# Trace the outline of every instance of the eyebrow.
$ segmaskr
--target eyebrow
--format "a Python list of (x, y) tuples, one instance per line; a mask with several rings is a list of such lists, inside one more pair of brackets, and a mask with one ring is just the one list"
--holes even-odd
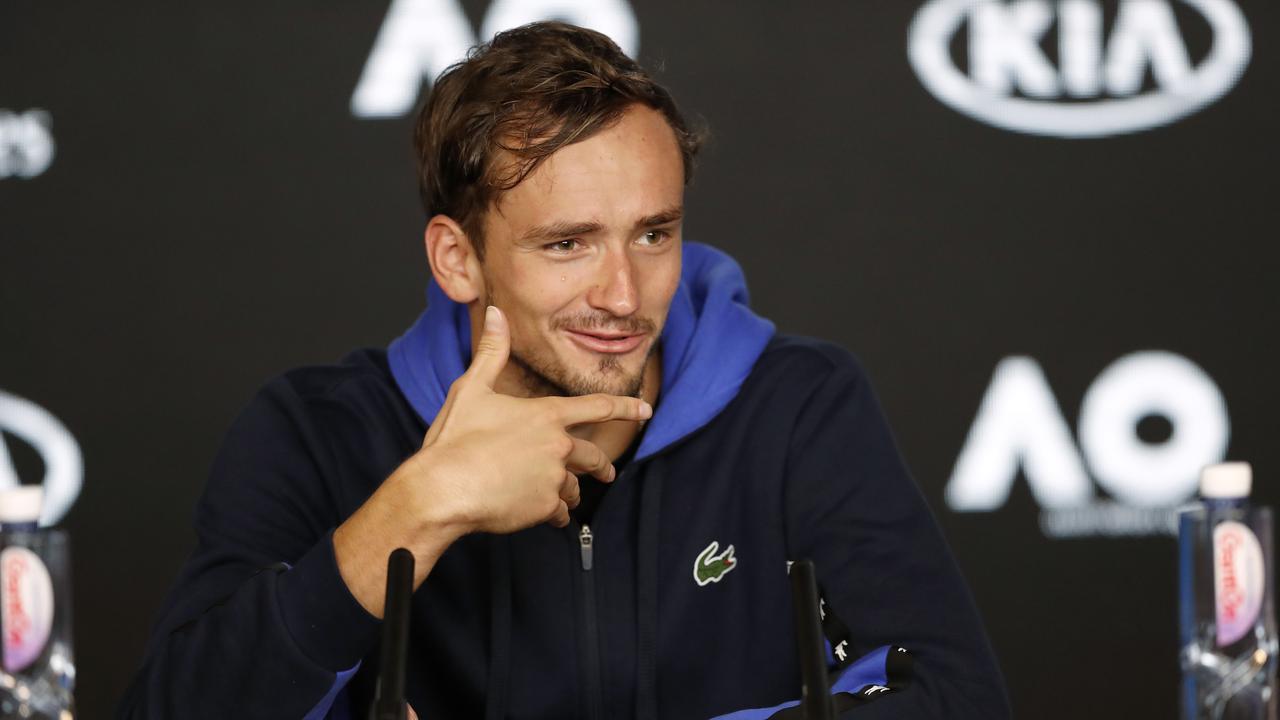
[(602, 230), (604, 226), (600, 222), (590, 221), (585, 222), (558, 221), (531, 228), (521, 235), (521, 242), (536, 243), (547, 242), (562, 238), (593, 233)]
[(675, 222), (679, 220), (683, 217), (683, 210), (682, 206), (675, 206), (649, 216), (644, 217), (637, 223), (637, 227), (653, 227), (667, 224)]
[[(595, 233), (604, 229), (604, 225), (597, 221), (556, 221), (531, 228), (520, 236), (520, 242), (525, 243), (536, 244), (553, 241), (558, 239)], [(649, 228), (676, 222), (683, 217), (683, 206), (675, 206), (644, 217), (636, 223), (636, 228)]]

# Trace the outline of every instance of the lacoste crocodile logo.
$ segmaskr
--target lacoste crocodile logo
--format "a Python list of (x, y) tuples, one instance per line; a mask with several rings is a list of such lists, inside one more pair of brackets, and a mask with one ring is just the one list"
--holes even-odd
[(729, 572), (737, 566), (734, 556), (734, 547), (731, 543), (722, 553), (717, 553), (719, 546), (717, 541), (712, 541), (696, 558), (693, 569), (693, 575), (696, 583), (700, 586), (705, 586), (710, 583), (718, 582)]

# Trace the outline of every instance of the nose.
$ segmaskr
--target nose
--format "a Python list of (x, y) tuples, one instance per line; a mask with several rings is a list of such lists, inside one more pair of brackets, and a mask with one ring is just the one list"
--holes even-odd
[(604, 310), (616, 316), (623, 317), (630, 315), (636, 311), (638, 306), (638, 298), (632, 261), (625, 250), (610, 249), (605, 255), (596, 281), (588, 293), (587, 301), (594, 308)]

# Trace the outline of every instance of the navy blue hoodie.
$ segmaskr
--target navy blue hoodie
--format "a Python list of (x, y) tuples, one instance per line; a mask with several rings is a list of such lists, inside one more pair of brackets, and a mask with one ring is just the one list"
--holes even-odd
[[(849, 718), (1004, 718), (1009, 714), (1002, 681), (968, 592), (925, 502), (904, 468), (865, 375), (851, 354), (825, 342), (781, 335), (749, 309), (741, 271), (732, 259), (708, 246), (684, 243), (682, 277), (662, 334), (663, 380), (654, 416), (586, 528), (539, 526), (506, 536), (468, 535), (447, 549), (413, 599), (407, 697), (422, 718), (781, 718), (794, 716), (800, 684), (787, 571), (791, 560), (812, 559), (817, 567), (836, 705)], [(363, 718), (373, 695), (379, 625), (353, 598), (337, 571), (331, 535), (420, 444), (450, 386), (470, 362), (467, 309), (450, 301), (432, 284), (425, 314), (385, 351), (357, 351), (335, 366), (297, 369), (267, 384), (232, 425), (195, 513), (198, 544), (162, 608), (143, 665), (119, 707), (122, 718)]]

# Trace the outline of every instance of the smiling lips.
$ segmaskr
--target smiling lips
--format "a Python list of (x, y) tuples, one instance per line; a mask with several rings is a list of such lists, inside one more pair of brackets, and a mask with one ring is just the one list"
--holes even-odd
[(580, 332), (569, 330), (565, 331), (573, 341), (582, 347), (593, 352), (616, 354), (621, 354), (630, 352), (638, 347), (644, 339), (644, 334), (600, 334)]

